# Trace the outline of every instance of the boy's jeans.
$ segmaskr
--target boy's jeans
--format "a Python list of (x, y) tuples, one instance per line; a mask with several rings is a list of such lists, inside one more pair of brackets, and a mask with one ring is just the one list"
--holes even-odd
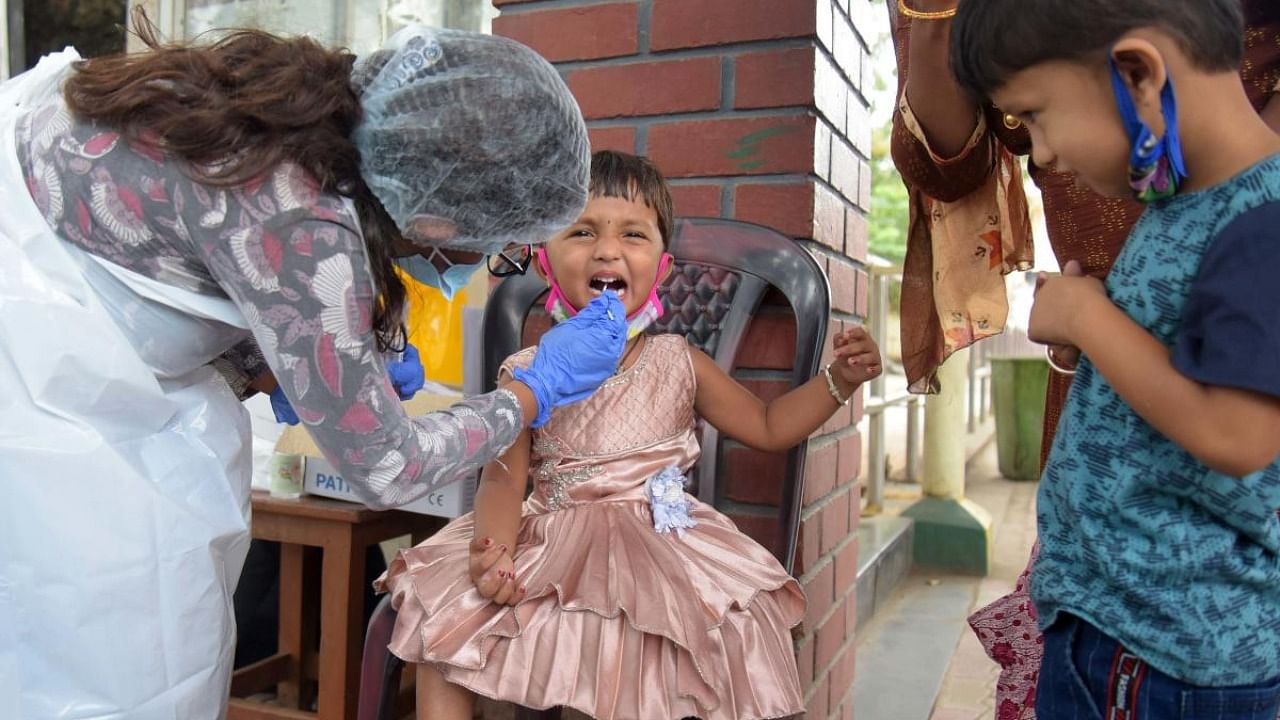
[(1083, 620), (1065, 613), (1044, 634), (1044, 657), (1036, 693), (1036, 718), (1043, 720), (1276, 720), (1280, 704), (1280, 677), (1261, 684), (1218, 689), (1191, 685), (1175, 679), (1151, 667), (1131, 654), (1115, 640)]

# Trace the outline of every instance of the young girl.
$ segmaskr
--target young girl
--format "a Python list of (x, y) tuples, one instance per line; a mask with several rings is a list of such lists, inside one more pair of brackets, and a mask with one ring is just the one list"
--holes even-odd
[[(473, 514), (459, 518), (425, 543), (401, 553), (382, 580), (400, 614), (390, 649), (399, 657), (417, 664), (418, 718), (469, 720), (475, 693), (533, 708), (567, 706), (604, 720), (669, 720), (692, 716), (710, 720), (749, 720), (790, 716), (804, 711), (790, 631), (803, 618), (805, 602), (800, 588), (768, 551), (740, 532), (726, 517), (683, 492), (684, 476), (699, 458), (694, 422), (698, 416), (749, 447), (777, 452), (794, 445), (818, 428), (866, 381), (882, 372), (878, 346), (860, 327), (836, 337), (836, 359), (824, 373), (766, 406), (678, 335), (645, 335), (642, 330), (662, 312), (655, 289), (671, 271), (671, 256), (664, 252), (673, 221), (666, 183), (649, 160), (603, 151), (593, 156), (589, 202), (581, 218), (536, 254), (538, 272), (550, 283), (552, 317), (568, 316), (604, 292), (616, 293), (631, 319), (631, 337), (616, 376), (585, 401), (553, 411), (484, 471)], [(501, 383), (518, 379), (536, 351), (530, 348), (511, 356), (502, 367)], [(530, 476), (536, 485), (529, 501), (521, 503)]]

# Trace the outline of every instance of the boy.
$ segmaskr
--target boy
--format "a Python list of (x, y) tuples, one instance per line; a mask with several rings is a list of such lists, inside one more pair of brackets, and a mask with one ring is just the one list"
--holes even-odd
[(1242, 53), (1242, 15), (1235, 0), (963, 0), (952, 29), (952, 65), (959, 83), (1028, 125), (1036, 165), (1077, 172), (1081, 182), (1106, 195), (1132, 194), (1149, 204), (1105, 283), (1081, 276), (1050, 279), (1039, 290), (1029, 332), (1039, 342), (1080, 348), (1083, 356), (1041, 485), (1038, 523), (1043, 546), (1030, 584), (1046, 643), (1035, 708), (1039, 718), (1275, 718), (1280, 702), (1280, 416), (1280, 147), (1280, 140), (1252, 110), (1237, 75)]

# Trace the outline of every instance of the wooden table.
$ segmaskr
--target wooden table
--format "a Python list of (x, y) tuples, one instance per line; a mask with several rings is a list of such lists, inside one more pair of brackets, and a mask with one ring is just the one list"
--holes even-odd
[[(446, 519), (395, 510), (376, 512), (358, 504), (309, 496), (293, 499), (274, 498), (259, 490), (253, 493), (252, 537), (281, 543), (279, 642), (277, 654), (234, 672), (227, 720), (305, 719), (318, 720), (352, 720), (356, 717), (360, 664), (364, 636), (365, 550), (370, 545), (409, 534), (417, 541), (444, 526)], [(318, 680), (317, 713), (299, 710), (308, 677)], [(322, 556), (318, 580), (305, 570), (304, 548), (319, 548)], [(280, 706), (250, 702), (243, 697), (275, 687)], [(314, 620), (317, 602), (320, 608), (318, 658), (307, 620)], [(318, 589), (318, 594), (305, 592), (309, 586)]]

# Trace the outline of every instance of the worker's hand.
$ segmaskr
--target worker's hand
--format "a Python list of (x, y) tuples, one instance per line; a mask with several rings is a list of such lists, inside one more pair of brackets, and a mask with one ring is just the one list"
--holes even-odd
[(553, 408), (579, 401), (590, 395), (615, 372), (626, 344), (628, 324), (624, 307), (614, 292), (607, 291), (595, 298), (578, 314), (559, 323), (542, 337), (532, 364), (526, 369), (516, 369), (513, 373), (514, 379), (528, 386), (538, 402), (538, 414), (530, 425), (536, 429), (546, 423)]
[(298, 416), (292, 407), (281, 386), (277, 384), (275, 388), (270, 394), (270, 398), (271, 406), (277, 422), (292, 425), (297, 425), (300, 421)]
[(407, 343), (401, 360), (388, 362), (387, 370), (393, 385), (398, 395), (401, 400), (409, 400), (424, 386), (425, 382), (424, 368), (421, 362), (419, 352), (414, 345)]

